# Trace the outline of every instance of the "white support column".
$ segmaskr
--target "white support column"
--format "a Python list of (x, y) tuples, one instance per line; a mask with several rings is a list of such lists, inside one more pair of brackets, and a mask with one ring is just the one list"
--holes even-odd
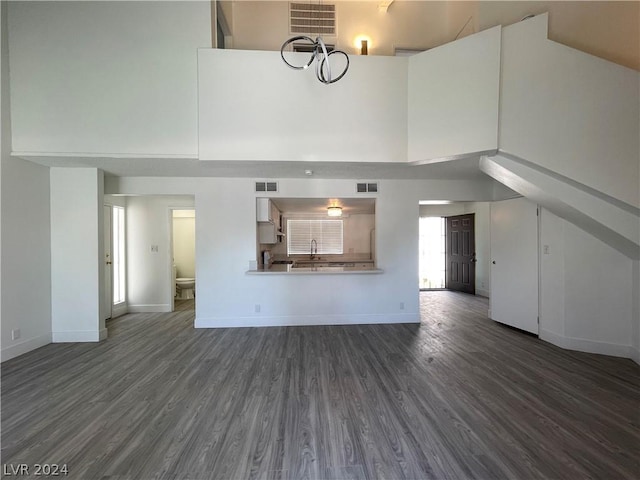
[(103, 290), (104, 286), (102, 258), (103, 242), (103, 172), (95, 168), (52, 168), (50, 176), (51, 198), (51, 274), (52, 296), (52, 342), (96, 342), (106, 338), (106, 330), (102, 316)]

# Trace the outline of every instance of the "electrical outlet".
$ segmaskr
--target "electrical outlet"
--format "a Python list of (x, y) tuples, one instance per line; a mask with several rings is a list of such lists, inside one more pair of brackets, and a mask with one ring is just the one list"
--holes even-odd
[(400, 310), (404, 310), (405, 306), (405, 303), (404, 302), (400, 302)]
[(254, 308), (255, 312), (256, 313), (260, 313), (261, 309), (261, 305), (259, 304), (255, 304)]
[(543, 245), (543, 254), (549, 255), (550, 251), (549, 245)]
[(151, 253), (158, 253), (159, 251), (159, 246), (157, 245), (151, 245), (150, 249)]
[(12, 330), (12, 340), (16, 340), (20, 338), (21, 334), (21, 330), (19, 329), (16, 329)]

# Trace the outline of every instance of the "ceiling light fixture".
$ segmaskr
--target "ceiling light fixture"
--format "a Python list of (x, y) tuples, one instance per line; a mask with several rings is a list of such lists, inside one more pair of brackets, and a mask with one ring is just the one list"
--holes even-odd
[(328, 207), (327, 212), (328, 216), (333, 217), (341, 217), (342, 215), (342, 207), (336, 206), (332, 206)]
[(366, 39), (362, 39), (361, 42), (361, 55), (368, 55), (368, 42)]
[[(319, 81), (325, 84), (329, 84), (334, 83), (344, 77), (349, 67), (349, 57), (345, 52), (338, 50), (327, 51), (327, 47), (320, 36), (316, 37), (315, 42), (311, 37), (305, 36), (294, 36), (283, 43), (281, 50), (281, 57), (285, 64), (291, 68), (297, 70), (302, 70), (307, 69), (316, 59), (316, 75)], [(284, 54), (285, 48), (297, 41), (304, 41), (310, 43), (313, 49), (309, 61), (304, 65), (293, 65), (287, 61)], [(336, 54), (343, 55), (346, 61), (346, 64), (343, 71), (335, 78), (332, 76), (329, 61), (329, 57)]]

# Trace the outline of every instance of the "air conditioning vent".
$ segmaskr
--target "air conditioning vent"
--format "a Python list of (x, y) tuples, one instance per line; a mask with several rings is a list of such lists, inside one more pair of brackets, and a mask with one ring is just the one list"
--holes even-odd
[(278, 190), (278, 182), (256, 181), (255, 184), (255, 192), (277, 192)]
[(359, 181), (356, 186), (356, 192), (359, 193), (377, 193), (378, 191), (378, 183), (376, 182), (364, 182), (360, 183)]
[(325, 36), (337, 36), (336, 4), (303, 3), (293, 2), (289, 4), (290, 34), (301, 35), (305, 35), (313, 37), (318, 35)]
[[(305, 43), (294, 43), (293, 46), (293, 52), (311, 53), (315, 50), (315, 46), (311, 44)], [(335, 45), (331, 44), (325, 44), (328, 53), (329, 53), (335, 49)]]

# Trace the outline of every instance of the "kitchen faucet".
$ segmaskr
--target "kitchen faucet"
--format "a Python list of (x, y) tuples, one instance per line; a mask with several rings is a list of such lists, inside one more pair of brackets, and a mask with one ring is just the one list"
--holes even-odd
[(313, 260), (315, 255), (317, 254), (317, 241), (314, 239), (312, 239), (311, 242), (310, 255), (310, 259)]

